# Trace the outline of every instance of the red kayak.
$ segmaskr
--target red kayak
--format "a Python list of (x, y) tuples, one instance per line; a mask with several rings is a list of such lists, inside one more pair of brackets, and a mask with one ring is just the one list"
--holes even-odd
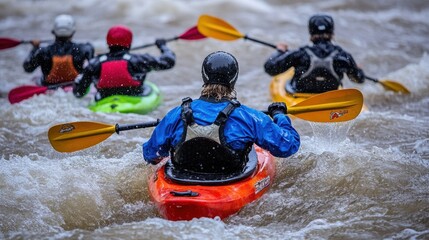
[(231, 175), (210, 176), (208, 180), (204, 174), (197, 176), (181, 176), (174, 168), (169, 160), (153, 174), (149, 178), (149, 190), (152, 198), (161, 215), (168, 220), (190, 220), (194, 218), (206, 217), (211, 218), (219, 217), (224, 219), (236, 213), (246, 205), (261, 197), (271, 186), (274, 180), (275, 174), (275, 161), (273, 156), (268, 152), (257, 146), (249, 153), (249, 160), (242, 172)]

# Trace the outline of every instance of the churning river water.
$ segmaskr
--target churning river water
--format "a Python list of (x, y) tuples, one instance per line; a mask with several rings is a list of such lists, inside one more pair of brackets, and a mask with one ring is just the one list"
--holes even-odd
[[(12, 88), (32, 83), (31, 78), (41, 75), (39, 70), (29, 75), (22, 70), (22, 62), (32, 47), (24, 44), (0, 52), (0, 239), (372, 239), (429, 239), (429, 55), (429, 2), (421, 0), (326, 0), (205, 0), (128, 0), (106, 1), (0, 0), (0, 36), (25, 40), (34, 39), (52, 39), (51, 30), (53, 18), (58, 14), (67, 13), (75, 16), (78, 25), (74, 40), (94, 43), (97, 53), (106, 52), (105, 36), (109, 27), (115, 24), (127, 24), (134, 32), (133, 46), (153, 42), (157, 38), (169, 38), (180, 34), (196, 24), (199, 14), (209, 14), (222, 18), (242, 32), (254, 38), (273, 43), (287, 42), (292, 49), (308, 43), (307, 20), (314, 13), (328, 13), (334, 17), (336, 31), (335, 42), (351, 53), (368, 76), (400, 82), (412, 92), (409, 96), (383, 90), (381, 85), (368, 81), (361, 86), (344, 79), (345, 87), (356, 88), (362, 91), (368, 109), (352, 121), (340, 124), (318, 124), (294, 119), (293, 124), (301, 135), (302, 145), (298, 153), (286, 159), (277, 159), (277, 174), (274, 185), (263, 197), (224, 221), (206, 218), (175, 222), (161, 219), (148, 195), (146, 179), (155, 168), (144, 163), (140, 146), (151, 134), (151, 128), (129, 131), (114, 135), (94, 147), (72, 153), (60, 153), (51, 148), (46, 132), (52, 125), (75, 121), (96, 121), (110, 124), (143, 122), (161, 118), (185, 96), (198, 97), (202, 83), (200, 72), (202, 59), (212, 51), (223, 50), (233, 53), (240, 63), (240, 75), (236, 86), (239, 100), (247, 105), (264, 111), (271, 102), (268, 87), (271, 79), (263, 70), (263, 64), (273, 50), (260, 44), (240, 39), (227, 42), (211, 39), (192, 41), (180, 40), (167, 44), (177, 55), (177, 65), (171, 70), (149, 73), (147, 79), (157, 84), (164, 94), (164, 104), (149, 115), (92, 113), (87, 107), (93, 96), (77, 99), (69, 92), (58, 91), (50, 95), (41, 95), (13, 105), (8, 102), (7, 95)], [(160, 54), (155, 47), (138, 51)]]

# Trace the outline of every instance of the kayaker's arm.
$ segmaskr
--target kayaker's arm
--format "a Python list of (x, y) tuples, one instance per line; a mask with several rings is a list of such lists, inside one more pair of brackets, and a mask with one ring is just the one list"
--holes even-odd
[(290, 118), (285, 114), (277, 112), (272, 119), (267, 115), (263, 113), (258, 111), (258, 113), (252, 113), (256, 114), (258, 121), (254, 123), (255, 135), (255, 143), (259, 146), (269, 151), (273, 156), (277, 157), (284, 158), (288, 157), (297, 152), (300, 146), (300, 137), (298, 133), (294, 128), (291, 123)]
[(278, 157), (285, 158), (290, 156), (294, 154), (299, 150), (300, 144), (300, 137), (297, 131), (293, 127), (290, 118), (285, 114), (276, 114), (273, 119), (273, 123), (281, 129), (275, 134), (271, 134), (274, 139), (278, 139), (271, 143), (273, 144), (270, 150), (270, 152), (273, 156)]
[(297, 59), (296, 55), (299, 53), (296, 51), (289, 51), (283, 52), (279, 50), (278, 50), (270, 56), (267, 60), (264, 65), (265, 72), (270, 75), (273, 76), (280, 74), (286, 71), (290, 68), (294, 66), (294, 59)]
[(159, 63), (157, 70), (165, 70), (174, 67), (175, 63), (176, 57), (173, 51), (172, 51), (165, 46), (162, 54), (159, 59), (160, 60)]
[(341, 70), (341, 72), (345, 72), (350, 80), (357, 83), (363, 83), (365, 80), (365, 76), (364, 71), (360, 68), (359, 68), (351, 55), (341, 49), (341, 51), (337, 58), (338, 59), (335, 63), (336, 68), (337, 68)]
[[(156, 165), (157, 164), (164, 158), (169, 156), (169, 151), (170, 149), (169, 142), (159, 130), (163, 126), (157, 126), (157, 127), (153, 132), (149, 141), (148, 141), (143, 144), (143, 156), (146, 162)], [(155, 147), (155, 146), (159, 146), (160, 147)]]
[(161, 55), (159, 58), (155, 58), (151, 57), (148, 62), (149, 66), (154, 70), (165, 70), (174, 67), (176, 58), (175, 53), (168, 48), (164, 39), (157, 39), (155, 43), (160, 51), (161, 51)]
[(81, 98), (85, 96), (89, 91), (89, 88), (91, 84), (94, 77), (97, 78), (100, 74), (101, 68), (101, 64), (98, 58), (92, 58), (89, 64), (84, 70), (83, 74), (78, 75), (74, 82), (73, 89), (73, 93), (76, 97)]
[(348, 78), (354, 82), (359, 83), (363, 83), (365, 80), (365, 75), (362, 69), (358, 68), (354, 69), (350, 69), (350, 70), (347, 74)]
[(24, 70), (29, 73), (33, 72), (36, 68), (40, 66), (40, 50), (39, 52), (40, 47), (33, 47), (33, 48), (27, 57), (24, 61), (23, 66)]
[[(174, 131), (177, 124), (181, 124), (180, 117), (175, 116), (180, 116), (181, 108), (177, 107), (169, 112), (159, 123), (152, 133), (152, 134), (149, 140), (143, 144), (143, 156), (146, 162), (153, 164), (157, 164), (164, 158), (169, 156), (171, 147), (173, 146), (173, 139), (177, 134), (181, 135), (183, 131)], [(179, 122), (176, 122), (176, 119), (178, 119)]]
[(71, 54), (73, 57), (73, 62), (74, 66), (79, 73), (83, 73), (84, 68), (89, 64), (90, 60), (94, 58), (94, 55), (95, 51), (93, 46), (89, 43), (73, 43), (73, 51), (72, 49)]
[(82, 43), (84, 44), (80, 44), (82, 49), (85, 53), (85, 59), (89, 60), (87, 61), (89, 62), (93, 57), (94, 59), (95, 50), (93, 46), (91, 45), (93, 44), (87, 43)]

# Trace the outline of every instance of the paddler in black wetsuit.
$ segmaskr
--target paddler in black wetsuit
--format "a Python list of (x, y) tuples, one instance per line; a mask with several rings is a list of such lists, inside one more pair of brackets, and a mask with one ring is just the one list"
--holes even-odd
[(79, 73), (83, 72), (84, 64), (94, 56), (94, 47), (89, 43), (75, 43), (71, 41), (74, 33), (75, 33), (75, 20), (69, 15), (60, 15), (55, 18), (54, 25), (52, 32), (55, 36), (55, 42), (45, 47), (40, 47), (40, 40), (31, 40), (33, 48), (29, 55), (23, 64), (23, 67), (26, 72), (32, 72), (40, 66), (42, 71), (43, 75), (36, 83), (39, 85), (46, 86), (69, 82), (72, 84)]
[(151, 71), (166, 70), (172, 68), (175, 64), (175, 54), (167, 47), (165, 39), (157, 39), (155, 43), (161, 52), (161, 57), (155, 57), (149, 54), (133, 54), (129, 53), (132, 41), (133, 34), (129, 28), (125, 26), (118, 25), (110, 28), (106, 38), (110, 51), (109, 53), (100, 55), (92, 59), (89, 64), (85, 69), (83, 74), (78, 76), (76, 79), (73, 91), (74, 95), (79, 98), (85, 96), (93, 82), (97, 90), (95, 97), (96, 101), (112, 95), (121, 95), (140, 96), (144, 95), (145, 89), (144, 82), (147, 73)]
[(266, 61), (264, 66), (265, 70), (269, 75), (274, 76), (284, 72), (293, 67), (295, 68), (294, 75), (291, 81), (287, 81), (286, 91), (291, 94), (296, 93), (321, 93), (332, 90), (338, 89), (342, 84), (342, 79), (345, 73), (353, 82), (360, 83), (364, 83), (364, 73), (356, 64), (352, 56), (341, 48), (331, 42), (334, 35), (334, 22), (331, 16), (325, 15), (314, 15), (309, 20), (309, 26), (310, 39), (314, 44), (311, 46), (304, 46), (296, 50), (289, 51), (286, 44), (282, 43), (277, 45), (278, 50)]

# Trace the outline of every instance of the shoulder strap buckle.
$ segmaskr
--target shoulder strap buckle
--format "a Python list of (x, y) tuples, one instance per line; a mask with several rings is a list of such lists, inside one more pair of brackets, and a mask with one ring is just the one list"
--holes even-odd
[(191, 108), (190, 107), (191, 101), (192, 103), (192, 98), (188, 97), (182, 99), (181, 112), (181, 118), (185, 121), (187, 125), (192, 125), (194, 122), (193, 113)]
[(231, 103), (236, 107), (234, 108), (241, 106), (241, 104), (238, 100), (234, 98), (235, 99), (231, 99), (230, 102)]
[(229, 116), (233, 111), (233, 110), (241, 105), (239, 101), (235, 99), (231, 99), (233, 100), (229, 100), (229, 104), (220, 112), (219, 113), (214, 123), (215, 124), (219, 126), (225, 123)]

